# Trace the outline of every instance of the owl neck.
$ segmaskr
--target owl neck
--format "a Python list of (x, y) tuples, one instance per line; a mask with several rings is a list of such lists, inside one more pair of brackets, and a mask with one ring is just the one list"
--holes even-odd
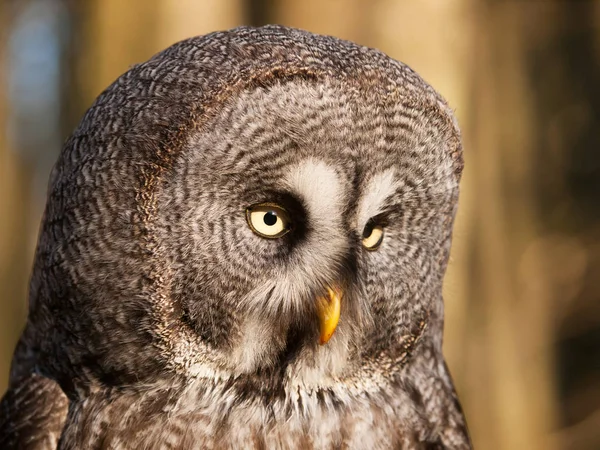
[(407, 374), (411, 376), (416, 371), (425, 376), (436, 377), (443, 362), (441, 350), (441, 325), (428, 326), (428, 321), (422, 320), (401, 337), (387, 340), (387, 346), (380, 342), (372, 341), (372, 347), (363, 348), (353, 345), (344, 339), (334, 340), (325, 346), (303, 345), (301, 341), (283, 350), (271, 365), (246, 372), (218, 369), (213, 366), (203, 366), (190, 377), (189, 373), (184, 375), (185, 385), (194, 385), (196, 380), (204, 380), (219, 388), (223, 388), (241, 398), (251, 394), (264, 398), (265, 403), (275, 399), (286, 403), (297, 401), (302, 402), (302, 397), (312, 393), (327, 392), (334, 393), (341, 398), (349, 393), (356, 395), (372, 393), (384, 388), (403, 385)]
[[(267, 397), (288, 398), (301, 391), (337, 390), (341, 393), (346, 389), (352, 388), (358, 394), (361, 388), (375, 389), (379, 386), (400, 382), (407, 370), (425, 360), (441, 359), (442, 335), (443, 327), (441, 311), (434, 311), (413, 322), (412, 326), (401, 328), (397, 335), (382, 333), (378, 329), (362, 334), (352, 334), (349, 329), (344, 329), (325, 345), (319, 345), (306, 330), (291, 330), (283, 346), (272, 346), (272, 351), (256, 354), (256, 341), (247, 342), (243, 341), (228, 354), (215, 349), (203, 348), (204, 356), (199, 363), (178, 371), (188, 380), (202, 379), (236, 388), (241, 396), (244, 391), (263, 392)], [(432, 376), (437, 369), (437, 363), (428, 368), (420, 364), (420, 370)]]
[[(150, 447), (157, 443), (143, 440), (160, 432), (185, 429), (187, 434), (170, 436), (169, 442), (176, 442), (176, 447), (184, 448), (184, 441), (173, 440), (179, 435), (210, 448), (239, 448), (251, 446), (248, 436), (268, 443), (285, 437), (286, 448), (295, 448), (304, 437), (311, 442), (323, 431), (323, 447), (335, 447), (339, 445), (339, 436), (356, 436), (351, 448), (368, 448), (381, 447), (385, 441), (376, 440), (386, 436), (415, 436), (415, 430), (435, 430), (435, 434), (427, 432), (427, 437), (437, 443), (438, 434), (454, 428), (464, 429), (464, 420), (454, 397), (454, 392), (443, 362), (436, 359), (432, 350), (417, 354), (399, 371), (391, 377), (378, 371), (361, 380), (350, 377), (326, 387), (311, 389), (293, 384), (282, 374), (265, 372), (215, 379), (181, 377), (171, 382), (136, 391), (96, 392), (84, 402), (74, 402), (70, 412), (72, 419), (65, 428), (64, 436), (79, 439), (87, 433), (95, 443), (100, 437), (106, 443), (113, 439), (120, 443), (131, 439), (131, 429), (137, 430), (136, 444)], [(100, 418), (107, 426), (99, 428), (101, 436), (90, 432), (97, 429), (85, 425)], [(461, 431), (457, 436), (461, 444), (452, 448), (466, 448), (467, 436)], [(378, 430), (377, 436), (368, 436), (371, 430)], [(416, 441), (410, 448), (422, 447)], [(103, 436), (107, 429), (111, 434)]]

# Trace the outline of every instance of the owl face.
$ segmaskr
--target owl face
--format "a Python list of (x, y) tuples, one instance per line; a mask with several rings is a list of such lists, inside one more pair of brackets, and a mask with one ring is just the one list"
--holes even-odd
[(174, 375), (215, 379), (260, 376), (307, 386), (322, 386), (334, 380), (372, 380), (404, 366), (419, 342), (428, 342), (419, 351), (441, 356), (442, 312), (441, 286), (448, 256), (462, 160), (459, 131), (447, 104), (410, 69), (377, 51), (332, 38), (280, 27), (243, 28), (182, 41), (128, 71), (99, 97), (65, 145), (51, 177), (49, 195), (30, 287), (29, 345), (38, 356), (39, 367), (73, 398), (93, 385), (124, 385), (173, 380)]
[(348, 79), (337, 80), (296, 78), (245, 89), (221, 102), (209, 119), (188, 137), (157, 200), (159, 242), (168, 242), (164, 249), (171, 276), (170, 295), (192, 342), (200, 340), (218, 368), (240, 374), (286, 366), (289, 376), (306, 381), (345, 376), (365, 364), (385, 357), (392, 361), (406, 351), (406, 340), (420, 337), (434, 311), (441, 309), (441, 284), (448, 253), (450, 232), (458, 183), (447, 138), (452, 129), (446, 117), (432, 113), (433, 106), (401, 98), (393, 87)]

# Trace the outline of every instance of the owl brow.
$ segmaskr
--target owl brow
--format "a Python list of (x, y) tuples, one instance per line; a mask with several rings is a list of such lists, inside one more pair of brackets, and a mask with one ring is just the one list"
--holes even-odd
[(305, 215), (305, 210), (306, 208), (301, 197), (292, 192), (281, 190), (268, 186), (258, 186), (254, 188), (246, 190), (241, 194), (243, 199), (248, 205), (260, 203), (272, 203), (285, 208), (291, 215)]
[(387, 220), (391, 217), (400, 213), (405, 207), (402, 203), (398, 202), (387, 202), (379, 207), (376, 212), (371, 218), (373, 220), (381, 225), (385, 225)]
[(436, 204), (450, 202), (450, 198), (455, 191), (455, 188), (446, 186), (442, 188), (435, 186), (420, 190), (409, 188), (405, 185), (398, 188), (380, 201), (377, 211), (372, 217), (383, 217), (393, 215), (401, 212), (416, 201), (420, 204), (424, 203)]
[(392, 194), (387, 197), (380, 200), (376, 208), (373, 209), (369, 218), (378, 222), (383, 221), (390, 216), (400, 212), (403, 206), (399, 199), (395, 199), (395, 196)]
[(398, 190), (397, 183), (395, 176), (395, 171), (392, 167), (386, 170), (377, 174), (370, 179), (362, 196), (358, 214), (359, 227), (363, 228), (369, 219), (380, 215), (383, 209), (387, 206)]

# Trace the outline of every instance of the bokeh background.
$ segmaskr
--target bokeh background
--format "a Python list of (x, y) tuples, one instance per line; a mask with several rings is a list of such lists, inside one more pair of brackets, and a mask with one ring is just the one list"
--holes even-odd
[(6, 389), (10, 357), (26, 316), (27, 286), (49, 172), (63, 142), (95, 97), (121, 73), (179, 39), (245, 24), (279, 23), (348, 39), (379, 49), (409, 64), (444, 95), (456, 111), (463, 130), (466, 164), (451, 261), (445, 288), (446, 312), (445, 351), (465, 410), (475, 446), (480, 449), (600, 449), (600, 1), (377, 0), (0, 0), (0, 394)]

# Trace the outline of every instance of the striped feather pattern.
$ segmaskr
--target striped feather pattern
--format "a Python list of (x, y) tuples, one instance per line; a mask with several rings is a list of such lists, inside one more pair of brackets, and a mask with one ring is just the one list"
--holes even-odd
[[(0, 432), (18, 446), (33, 441), (41, 448), (371, 448), (470, 448), (466, 427), (441, 350), (443, 315), (441, 288), (448, 257), (462, 165), (460, 134), (451, 110), (440, 96), (411, 69), (376, 50), (333, 38), (277, 26), (241, 28), (182, 41), (127, 71), (99, 96), (65, 145), (52, 174), (30, 289), (30, 316), (13, 364), (15, 375), (0, 411)], [(266, 201), (284, 206), (294, 223), (293, 231), (276, 240), (258, 237), (246, 224), (245, 208)], [(344, 291), (340, 324), (330, 343), (319, 347), (315, 300), (331, 284)], [(384, 241), (378, 251), (368, 251), (360, 245), (368, 211), (385, 227)]]

